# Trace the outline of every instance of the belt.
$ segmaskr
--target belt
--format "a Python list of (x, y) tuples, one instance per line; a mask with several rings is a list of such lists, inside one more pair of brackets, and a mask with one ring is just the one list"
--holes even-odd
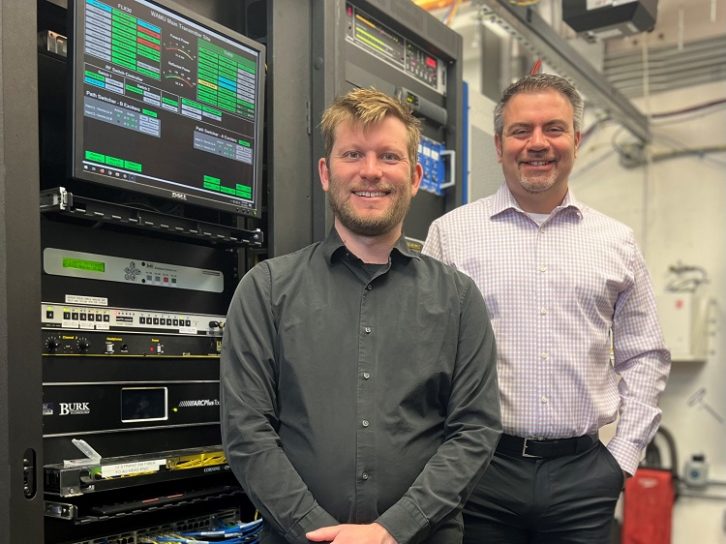
[(561, 439), (547, 439), (541, 440), (529, 438), (524, 438), (507, 434), (503, 434), (500, 439), (496, 451), (502, 453), (512, 456), (520, 456), (526, 458), (553, 458), (568, 455), (572, 455), (583, 452), (591, 448), (599, 439), (597, 434)]

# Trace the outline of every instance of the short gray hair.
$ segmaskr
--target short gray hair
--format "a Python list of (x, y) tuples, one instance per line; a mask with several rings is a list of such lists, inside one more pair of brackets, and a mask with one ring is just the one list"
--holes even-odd
[(551, 74), (537, 74), (526, 76), (515, 82), (505, 89), (500, 100), (494, 110), (494, 125), (495, 133), (501, 137), (504, 127), (503, 110), (510, 99), (516, 95), (522, 93), (550, 90), (557, 91), (567, 98), (572, 105), (574, 121), (574, 131), (579, 133), (582, 129), (584, 110), (584, 102), (582, 97), (574, 86), (564, 78)]

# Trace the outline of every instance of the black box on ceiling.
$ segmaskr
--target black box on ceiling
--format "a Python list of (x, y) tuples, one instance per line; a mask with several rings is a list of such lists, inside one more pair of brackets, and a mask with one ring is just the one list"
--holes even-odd
[(563, 0), (562, 5), (563, 20), (576, 32), (594, 32), (598, 37), (605, 38), (626, 36), (653, 29), (655, 25), (658, 0)]

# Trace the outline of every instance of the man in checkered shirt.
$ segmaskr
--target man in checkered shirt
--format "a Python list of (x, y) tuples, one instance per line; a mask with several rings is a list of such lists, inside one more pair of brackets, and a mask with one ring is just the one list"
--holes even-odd
[[(631, 229), (579, 202), (567, 185), (581, 137), (583, 100), (574, 87), (558, 76), (541, 74), (526, 77), (508, 87), (495, 109), (495, 144), (505, 181), (496, 194), (461, 207), (436, 220), (430, 228), (423, 252), (450, 264), (472, 277), (485, 297), (498, 345), (497, 363), (504, 433), (492, 462), (465, 508), (465, 544), (496, 543), (609, 543), (614, 507), (626, 479), (636, 471), (642, 452), (657, 430), (661, 413), (657, 405), (670, 369), (670, 356), (661, 336), (650, 278)], [(607, 447), (598, 440), (598, 429), (618, 419), (617, 431)]]

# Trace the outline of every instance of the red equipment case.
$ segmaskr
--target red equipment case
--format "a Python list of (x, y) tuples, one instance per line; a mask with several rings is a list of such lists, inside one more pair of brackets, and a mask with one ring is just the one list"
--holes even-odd
[(675, 496), (673, 475), (670, 470), (647, 468), (638, 468), (635, 475), (627, 481), (624, 494), (623, 524), (621, 538), (621, 544), (671, 544), (672, 513)]

